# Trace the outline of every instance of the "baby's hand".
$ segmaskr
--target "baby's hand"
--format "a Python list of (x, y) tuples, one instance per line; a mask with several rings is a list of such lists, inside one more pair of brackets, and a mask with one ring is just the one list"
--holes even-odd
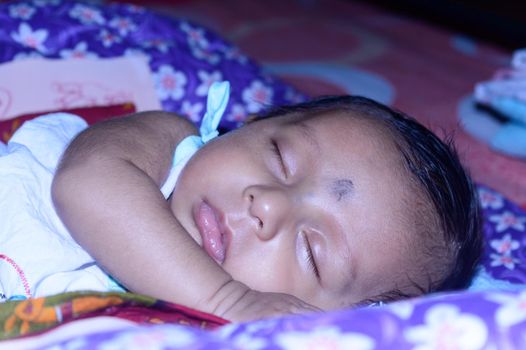
[(216, 309), (216, 314), (226, 319), (233, 321), (247, 321), (289, 314), (297, 314), (321, 311), (319, 308), (306, 303), (299, 299), (291, 295), (280, 293), (259, 292), (251, 289), (241, 283), (233, 281), (232, 283), (237, 283), (236, 289), (230, 297), (223, 299), (224, 302)]
[(224, 313), (223, 318), (233, 321), (247, 321), (264, 318), (289, 314), (297, 314), (315, 312), (321, 310), (291, 295), (280, 293), (259, 292), (254, 290), (250, 290), (228, 310)]

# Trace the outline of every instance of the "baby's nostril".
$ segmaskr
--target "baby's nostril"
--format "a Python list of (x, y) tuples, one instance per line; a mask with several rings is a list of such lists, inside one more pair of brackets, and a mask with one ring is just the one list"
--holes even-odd
[(250, 202), (253, 202), (254, 200), (254, 195), (250, 194), (249, 197)]
[(263, 227), (263, 223), (261, 219), (257, 218), (258, 222), (258, 226), (261, 230)]

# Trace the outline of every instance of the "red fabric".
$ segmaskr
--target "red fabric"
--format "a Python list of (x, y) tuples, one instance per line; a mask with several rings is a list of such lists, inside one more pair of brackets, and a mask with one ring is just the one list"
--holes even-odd
[(214, 329), (230, 322), (213, 315), (183, 306), (156, 299), (146, 296), (129, 293), (101, 292), (70, 292), (46, 297), (32, 298), (23, 300), (0, 303), (0, 327), (3, 331), (0, 335), (0, 340), (33, 335), (43, 333), (61, 325), (81, 319), (102, 316), (108, 316), (122, 318), (140, 324), (161, 324), (166, 323), (197, 327), (203, 329)]
[[(177, 324), (208, 329), (213, 329), (229, 323), (229, 321), (211, 314), (203, 312), (177, 304), (170, 303), (158, 300), (152, 305), (136, 305), (131, 303), (120, 305), (110, 306), (106, 308), (82, 315), (76, 319), (103, 316), (111, 316), (121, 318), (141, 324), (158, 324), (162, 323)], [(75, 320), (72, 316), (71, 321)]]
[[(80, 116), (88, 122), (89, 125), (99, 121), (132, 113), (136, 111), (135, 105), (131, 103), (122, 104), (109, 106), (85, 107), (66, 110), (62, 110), (59, 112), (65, 112), (75, 114)], [(35, 113), (19, 116), (8, 120), (0, 121), (0, 130), (1, 140), (5, 143), (10, 139), (13, 134), (25, 121), (30, 120), (38, 116), (50, 113), (58, 112), (60, 111), (45, 111), (43, 112)]]

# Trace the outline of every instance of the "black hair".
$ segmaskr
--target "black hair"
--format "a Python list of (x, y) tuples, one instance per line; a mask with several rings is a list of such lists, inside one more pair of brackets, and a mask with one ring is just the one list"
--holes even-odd
[[(468, 286), (473, 276), (482, 252), (482, 229), (480, 209), (476, 188), (461, 163), (451, 137), (443, 141), (431, 131), (415, 120), (403, 113), (368, 98), (357, 96), (325, 96), (295, 105), (274, 108), (260, 115), (257, 119), (295, 114), (312, 115), (328, 112), (353, 112), (353, 114), (379, 123), (387, 129), (401, 154), (405, 168), (412, 174), (413, 182), (420, 188), (422, 193), (431, 201), (434, 220), (438, 225), (438, 229), (422, 233), (428, 240), (441, 241), (443, 249), (437, 249), (440, 245), (428, 246), (428, 256), (433, 259), (435, 254), (450, 261), (444, 262), (441, 275), (437, 280), (430, 280), (427, 286), (415, 286), (422, 293), (457, 290)], [(390, 301), (412, 296), (397, 289), (367, 300), (369, 302)]]

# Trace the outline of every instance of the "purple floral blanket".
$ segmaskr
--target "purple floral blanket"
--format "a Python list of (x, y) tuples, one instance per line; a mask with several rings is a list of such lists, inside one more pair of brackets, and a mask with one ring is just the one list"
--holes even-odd
[(524, 334), (526, 327), (526, 291), (517, 292), (492, 291), (488, 292), (467, 292), (429, 297), (394, 303), (387, 306), (350, 310), (343, 310), (328, 313), (270, 319), (242, 324), (230, 324), (214, 330), (204, 330), (198, 327), (182, 326), (178, 324), (140, 325), (125, 322), (119, 319), (98, 317), (78, 320), (40, 335), (0, 343), (0, 348), (11, 349), (15, 348), (84, 349), (292, 349), (348, 349), (361, 350), (384, 349), (524, 349), (526, 345)]
[[(229, 80), (232, 86), (229, 106), (221, 123), (221, 128), (230, 129), (237, 127), (249, 114), (258, 112), (264, 107), (287, 104), (303, 100), (304, 96), (291, 87), (263, 71), (261, 67), (221, 37), (201, 26), (192, 23), (163, 16), (134, 5), (111, 3), (103, 5), (90, 1), (35, 0), (31, 1), (12, 1), (0, 4), (0, 63), (31, 58), (66, 59), (96, 59), (121, 56), (140, 56), (147, 59), (152, 73), (152, 79), (163, 109), (184, 115), (198, 125), (204, 110), (208, 88), (213, 81)], [(0, 94), (0, 106), (3, 99)]]

